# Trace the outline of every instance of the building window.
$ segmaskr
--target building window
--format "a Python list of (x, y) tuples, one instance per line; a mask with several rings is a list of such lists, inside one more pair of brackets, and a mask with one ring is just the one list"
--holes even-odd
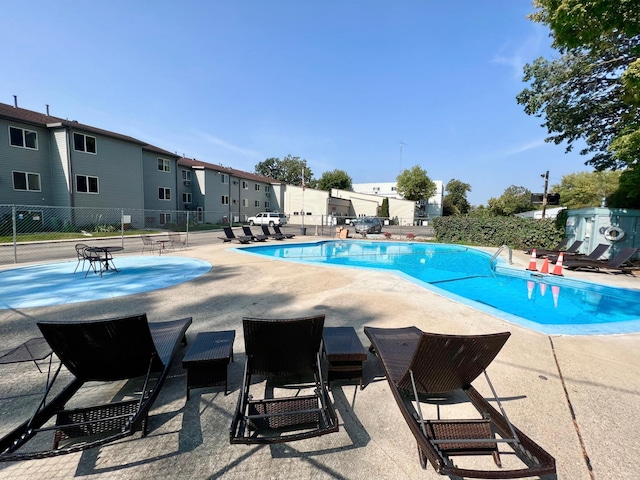
[(158, 166), (158, 170), (161, 171), (166, 172), (170, 172), (171, 170), (171, 164), (170, 160), (159, 158), (157, 158)]
[(190, 193), (183, 193), (182, 195), (182, 199), (183, 203), (188, 204), (192, 203), (192, 194)]
[(242, 181), (242, 188), (244, 189), (248, 189), (248, 182), (244, 181)]
[(191, 171), (189, 170), (182, 170), (182, 180), (186, 181), (190, 181), (191, 179)]
[(161, 213), (159, 214), (160, 224), (163, 225), (170, 224), (171, 222), (171, 214), (169, 213)]
[(265, 201), (264, 204), (265, 209), (269, 209), (270, 207), (270, 203), (269, 201)]
[(228, 205), (229, 203), (229, 196), (227, 195), (222, 195), (221, 198), (221, 204), (224, 205)]
[(15, 190), (36, 191), (41, 191), (40, 174), (36, 173), (13, 171), (13, 187)]
[(256, 207), (260, 207), (260, 202), (259, 200), (255, 200), (254, 202), (254, 206)]
[(226, 174), (221, 174), (221, 183), (226, 184), (230, 183), (229, 182), (229, 176)]
[(242, 198), (242, 206), (244, 207), (248, 207), (248, 199), (244, 198), (243, 200)]
[(161, 200), (171, 200), (171, 189), (169, 188), (163, 187), (159, 187), (159, 197), (157, 197)]
[(77, 133), (73, 133), (74, 141), (74, 150), (89, 153), (96, 154), (96, 138), (91, 136), (86, 135)]
[(257, 182), (254, 186), (255, 191), (260, 191), (260, 184), (257, 184)]
[(392, 186), (391, 189), (391, 191), (396, 191), (396, 187), (394, 186)]
[(265, 192), (269, 192), (270, 191), (270, 187), (269, 185), (265, 185)]
[(82, 175), (76, 175), (76, 192), (98, 194), (99, 192), (99, 186), (98, 177)]
[(9, 130), (10, 144), (12, 146), (33, 149), (38, 149), (37, 136), (37, 132), (16, 127), (9, 126)]

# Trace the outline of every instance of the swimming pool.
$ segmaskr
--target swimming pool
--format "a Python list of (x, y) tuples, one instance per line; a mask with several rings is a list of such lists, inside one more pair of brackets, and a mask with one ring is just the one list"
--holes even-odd
[(604, 334), (640, 332), (640, 291), (617, 288), (550, 275), (544, 275), (510, 267), (499, 257), (491, 268), (491, 254), (470, 247), (416, 242), (322, 241), (313, 243), (254, 246), (238, 249), (243, 252), (271, 257), (280, 260), (391, 271), (430, 290), (504, 319), (547, 334)]

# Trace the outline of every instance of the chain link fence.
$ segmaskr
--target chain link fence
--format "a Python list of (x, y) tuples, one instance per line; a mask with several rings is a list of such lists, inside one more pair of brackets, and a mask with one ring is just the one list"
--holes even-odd
[[(92, 246), (116, 245), (123, 247), (125, 253), (143, 253), (142, 235), (155, 236), (159, 239), (166, 238), (169, 232), (177, 232), (184, 237), (188, 247), (218, 243), (222, 227), (229, 226), (229, 217), (233, 220), (232, 227), (245, 226), (248, 215), (243, 216), (240, 222), (237, 214), (231, 215), (229, 211), (177, 211), (112, 208), (63, 207), (19, 205), (0, 205), (0, 265), (58, 260), (76, 259), (75, 244), (82, 243)], [(294, 215), (287, 215), (288, 223), (282, 228), (285, 233), (310, 236), (337, 237), (340, 227), (350, 228), (357, 217), (336, 217), (324, 215)], [(384, 232), (392, 234), (385, 237), (400, 238), (410, 233), (427, 235), (425, 219), (382, 219)]]

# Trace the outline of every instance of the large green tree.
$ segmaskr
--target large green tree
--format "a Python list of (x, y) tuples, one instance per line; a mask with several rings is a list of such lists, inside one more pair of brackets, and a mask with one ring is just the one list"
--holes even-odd
[(430, 198), (436, 193), (437, 187), (435, 183), (428, 177), (426, 170), (417, 165), (410, 169), (406, 169), (397, 176), (397, 192), (406, 200), (417, 201)]
[(380, 207), (380, 211), (379, 213), (380, 217), (387, 218), (389, 217), (389, 199), (388, 197), (384, 197), (382, 203)]
[(543, 125), (549, 133), (548, 141), (558, 144), (566, 142), (568, 151), (572, 150), (575, 144), (586, 143), (580, 154), (592, 156), (585, 162), (600, 170), (625, 167), (627, 163), (614, 155), (609, 147), (614, 139), (623, 133), (628, 126), (638, 121), (638, 111), (625, 101), (621, 73), (638, 58), (639, 39), (629, 39), (618, 35), (611, 37), (597, 49), (571, 49), (553, 61), (538, 57), (532, 64), (525, 65), (523, 80), (530, 85), (517, 95), (517, 102), (524, 106), (524, 112), (544, 119)]
[(617, 32), (629, 37), (637, 35), (640, 30), (640, 11), (637, 0), (535, 0), (534, 5), (538, 10), (530, 15), (532, 20), (548, 25), (552, 29), (554, 40), (554, 46), (567, 48), (588, 47), (600, 43), (603, 34)]
[(470, 211), (470, 205), (466, 197), (467, 192), (471, 191), (471, 185), (456, 179), (452, 179), (447, 184), (445, 188), (447, 193), (444, 197), (443, 202), (443, 216), (453, 215), (466, 214)]
[(596, 170), (627, 168), (622, 176), (619, 192), (611, 195), (611, 206), (638, 206), (640, 144), (640, 9), (636, 0), (534, 0), (537, 10), (529, 16), (533, 21), (545, 24), (550, 28), (554, 46), (562, 55), (555, 60), (550, 61), (540, 58), (525, 67), (524, 81), (531, 84), (516, 97), (527, 113), (545, 118), (544, 124), (551, 136), (547, 139), (558, 144), (566, 141), (568, 151), (579, 139), (587, 144), (580, 153), (591, 156), (586, 163), (594, 166)]
[(304, 170), (304, 176), (305, 184), (311, 187), (315, 185), (313, 178), (313, 173), (307, 165), (307, 161), (298, 157), (294, 157), (287, 155), (284, 159), (276, 158), (269, 158), (264, 161), (257, 164), (254, 169), (256, 174), (261, 175), (275, 179), (291, 185), (302, 186), (302, 176)]
[(556, 193), (560, 194), (560, 204), (570, 209), (584, 208), (589, 207), (596, 207), (601, 205), (603, 197), (608, 197), (615, 192), (618, 188), (621, 171), (611, 171), (609, 172), (580, 172), (564, 175), (560, 183), (550, 187), (550, 191)]
[(532, 210), (531, 199), (531, 191), (525, 188), (525, 187), (512, 185), (506, 189), (500, 197), (496, 198), (490, 198), (488, 201), (488, 208), (491, 213), (495, 215), (508, 216), (527, 211)]
[(640, 169), (636, 166), (633, 168), (629, 168), (620, 175), (619, 188), (608, 197), (607, 200), (609, 206), (615, 206), (619, 207), (640, 209)]
[(344, 190), (352, 190), (352, 178), (343, 170), (335, 169), (331, 171), (324, 172), (318, 181), (318, 189), (326, 191), (330, 191), (333, 188)]

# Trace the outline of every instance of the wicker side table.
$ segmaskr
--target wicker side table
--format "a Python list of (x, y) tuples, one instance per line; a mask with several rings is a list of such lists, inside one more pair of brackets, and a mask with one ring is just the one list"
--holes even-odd
[(228, 390), (227, 365), (233, 360), (233, 344), (235, 337), (235, 330), (228, 331), (208, 332), (198, 333), (195, 340), (189, 349), (182, 362), (183, 368), (187, 369), (187, 401), (190, 397), (190, 389), (217, 386), (225, 386), (225, 396)]
[(332, 379), (343, 378), (351, 379), (359, 378), (360, 389), (363, 389), (362, 377), (363, 367), (363, 363), (367, 358), (367, 353), (356, 333), (354, 327), (325, 327), (323, 330), (323, 348), (324, 354), (328, 363), (328, 371), (327, 380), (329, 383)]

